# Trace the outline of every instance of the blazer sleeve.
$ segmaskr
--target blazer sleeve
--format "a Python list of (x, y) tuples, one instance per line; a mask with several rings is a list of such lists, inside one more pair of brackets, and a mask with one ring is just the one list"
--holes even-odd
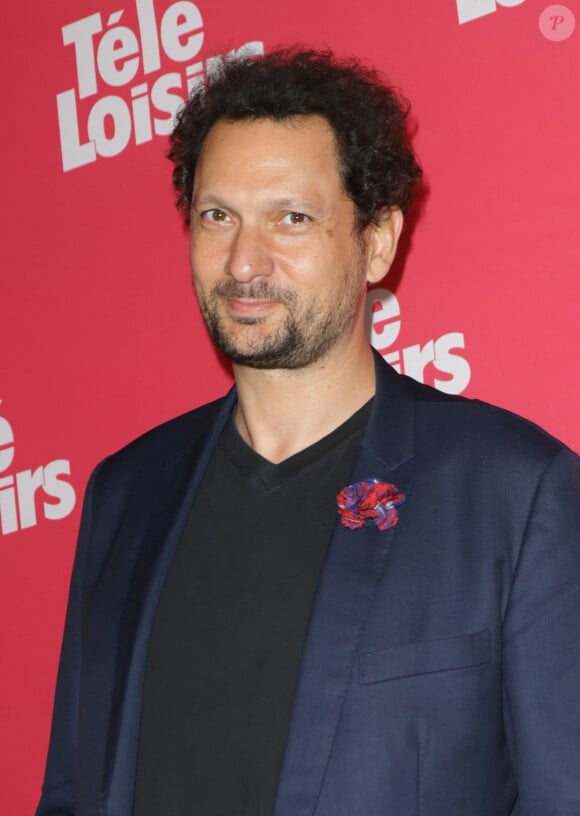
[(562, 449), (546, 468), (536, 489), (519, 554), (503, 627), (504, 716), (508, 741), (519, 790), (514, 816), (569, 816), (580, 813), (580, 460), (570, 450)]
[(94, 490), (101, 463), (92, 474), (86, 489), (78, 541), (72, 574), (62, 647), (58, 672), (49, 749), (41, 797), (35, 816), (75, 816), (75, 776), (80, 675), (82, 651), (81, 627), (82, 609), (92, 523), (92, 514)]

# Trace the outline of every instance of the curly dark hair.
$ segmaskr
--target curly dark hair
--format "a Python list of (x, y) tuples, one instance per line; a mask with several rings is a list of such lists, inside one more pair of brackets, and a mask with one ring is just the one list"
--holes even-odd
[(173, 185), (178, 195), (177, 207), (189, 222), (195, 166), (204, 141), (212, 126), (219, 120), (234, 121), (244, 119), (270, 118), (278, 121), (297, 116), (315, 114), (325, 116), (335, 134), (344, 189), (355, 206), (357, 227), (360, 232), (370, 223), (377, 223), (384, 208), (399, 206), (404, 213), (410, 204), (414, 188), (421, 177), (421, 170), (410, 147), (404, 121), (410, 105), (372, 69), (365, 66), (357, 59), (339, 60), (329, 51), (305, 51), (285, 48), (259, 57), (228, 59), (207, 78), (206, 84), (195, 87), (188, 101), (178, 114), (170, 142), (169, 159), (174, 162)]

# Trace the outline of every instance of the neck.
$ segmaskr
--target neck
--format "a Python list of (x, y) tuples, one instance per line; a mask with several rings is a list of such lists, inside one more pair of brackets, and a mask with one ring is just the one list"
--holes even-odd
[(337, 428), (371, 398), (375, 391), (375, 376), (373, 354), (365, 338), (357, 345), (352, 343), (346, 348), (336, 349), (322, 360), (306, 368), (297, 370), (260, 370), (234, 365), (238, 395), (238, 405), (235, 420), (237, 428), (243, 439), (257, 452), (273, 463), (277, 463), (304, 449)]

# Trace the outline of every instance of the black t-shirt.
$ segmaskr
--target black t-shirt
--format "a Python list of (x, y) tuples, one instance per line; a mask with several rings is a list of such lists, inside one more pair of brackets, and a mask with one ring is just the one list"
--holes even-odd
[(133, 816), (271, 816), (290, 721), (294, 692), (316, 587), (337, 517), (336, 495), (348, 482), (370, 413), (371, 401), (331, 434), (277, 465), (263, 458), (241, 439), (231, 419), (220, 437), (181, 538), (156, 612), (147, 663)]

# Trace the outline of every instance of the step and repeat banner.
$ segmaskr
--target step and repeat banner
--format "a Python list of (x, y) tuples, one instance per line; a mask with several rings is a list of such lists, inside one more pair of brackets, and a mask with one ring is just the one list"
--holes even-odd
[(232, 376), (213, 352), (194, 302), (188, 267), (187, 234), (174, 206), (166, 142), (174, 115), (191, 87), (202, 81), (228, 53), (255, 54), (295, 41), (363, 57), (382, 70), (412, 102), (410, 129), (425, 172), (424, 192), (409, 218), (400, 258), (388, 278), (368, 294), (368, 320), (371, 342), (395, 368), (447, 392), (481, 398), (523, 414), (576, 448), (580, 448), (578, 302), (580, 270), (580, 1), (552, 5), (543, 0), (361, 0), (294, 0), (290, 3), (190, 0), (65, 0), (55, 3), (23, 0), (4, 9), (2, 32), (2, 174), (0, 446), (0, 545), (2, 689), (0, 696), (0, 812), (13, 816), (32, 814), (41, 786), (67, 590), (84, 487), (94, 463), (149, 427), (224, 393)]

